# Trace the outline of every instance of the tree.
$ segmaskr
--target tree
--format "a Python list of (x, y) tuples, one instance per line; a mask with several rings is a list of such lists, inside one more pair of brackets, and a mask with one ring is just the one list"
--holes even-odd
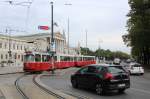
[(89, 55), (94, 56), (94, 52), (92, 51), (88, 48), (81, 47), (80, 50), (81, 48), (81, 54), (84, 55)]
[(101, 49), (98, 48), (96, 51), (93, 51), (88, 48), (81, 47), (81, 54), (84, 55), (90, 55), (98, 57), (99, 59), (103, 59), (105, 57), (106, 60), (114, 60), (114, 58), (127, 59), (131, 58), (129, 57), (131, 56), (123, 52), (119, 51), (113, 52), (108, 49), (107, 50)]
[(129, 2), (128, 2), (131, 9), (127, 16), (129, 17), (128, 21), (127, 22), (127, 28), (128, 34), (123, 35), (123, 40), (127, 46), (131, 46), (132, 50), (131, 52), (133, 56), (134, 57), (140, 62), (144, 64), (150, 64), (150, 0), (129, 0)]

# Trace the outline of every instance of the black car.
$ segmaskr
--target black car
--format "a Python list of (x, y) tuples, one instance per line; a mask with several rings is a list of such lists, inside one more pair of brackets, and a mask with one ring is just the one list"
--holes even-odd
[(125, 90), (126, 89), (130, 87), (130, 78), (128, 72), (121, 67), (123, 66), (109, 65), (103, 65), (99, 64), (95, 64), (93, 65), (89, 65), (84, 67), (80, 69), (76, 72), (74, 73), (76, 74), (71, 75), (71, 82), (73, 87), (76, 88), (80, 86), (87, 88), (93, 89), (97, 92), (96, 93), (101, 95), (104, 92), (114, 90), (118, 90), (120, 92), (124, 92)]

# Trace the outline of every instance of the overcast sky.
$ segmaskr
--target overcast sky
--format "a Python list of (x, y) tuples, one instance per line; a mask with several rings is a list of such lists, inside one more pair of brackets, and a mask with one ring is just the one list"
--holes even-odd
[[(7, 2), (3, 2), (6, 0), (0, 0), (0, 32), (4, 32), (6, 27), (8, 26), (13, 29), (21, 31), (27, 31), (27, 33), (16, 32), (12, 32), (13, 35), (19, 35), (32, 34), (46, 32), (50, 32), (48, 31), (44, 31), (38, 30), (38, 25), (46, 25), (50, 26), (51, 20), (51, 9), (50, 2), (53, 1), (54, 3), (54, 20), (59, 26), (60, 27), (55, 27), (55, 31), (63, 31), (63, 29), (67, 32), (67, 20), (69, 17), (70, 23), (70, 45), (73, 46), (77, 46), (77, 45), (79, 41), (84, 48), (86, 44), (86, 36), (85, 38), (86, 32), (85, 32), (87, 29), (87, 39), (88, 47), (93, 50), (97, 49), (100, 43), (101, 48), (104, 49), (109, 49), (113, 51), (117, 51), (119, 50), (130, 53), (130, 49), (125, 46), (122, 40), (122, 35), (126, 33), (127, 33), (126, 23), (127, 19), (126, 15), (129, 11), (129, 9), (128, 0), (11, 0), (15, 3), (22, 1), (33, 1), (29, 9), (25, 6), (15, 5), (11, 5)], [(73, 4), (68, 6), (64, 5), (65, 3)], [(5, 33), (0, 33), (3, 34)]]

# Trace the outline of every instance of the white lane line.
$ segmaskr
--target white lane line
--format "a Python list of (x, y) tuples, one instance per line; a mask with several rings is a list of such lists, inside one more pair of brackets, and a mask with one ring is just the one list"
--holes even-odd
[(136, 91), (137, 91), (148, 94), (150, 95), (150, 91), (140, 89), (134, 88), (129, 88)]

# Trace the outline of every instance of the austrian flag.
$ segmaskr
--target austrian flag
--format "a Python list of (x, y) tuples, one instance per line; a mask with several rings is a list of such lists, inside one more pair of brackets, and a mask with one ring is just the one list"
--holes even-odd
[(50, 29), (49, 26), (38, 26), (38, 29), (43, 30), (49, 30)]

